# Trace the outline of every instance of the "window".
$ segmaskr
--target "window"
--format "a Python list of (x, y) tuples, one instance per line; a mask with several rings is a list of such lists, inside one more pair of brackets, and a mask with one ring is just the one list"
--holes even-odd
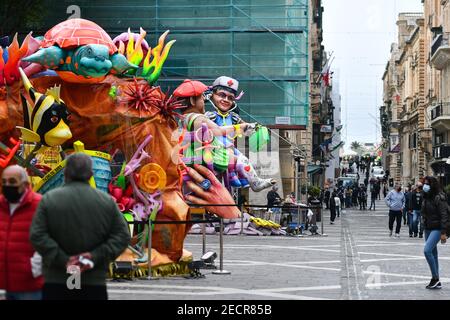
[(443, 142), (443, 134), (435, 134), (434, 137), (434, 145), (437, 146), (442, 144)]
[(409, 147), (410, 149), (414, 149), (417, 148), (417, 133), (414, 133), (409, 136)]

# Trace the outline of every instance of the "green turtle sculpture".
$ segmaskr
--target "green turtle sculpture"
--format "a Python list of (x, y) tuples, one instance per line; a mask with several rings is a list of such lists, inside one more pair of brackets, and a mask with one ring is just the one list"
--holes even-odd
[(101, 82), (108, 73), (119, 74), (123, 74), (132, 69), (136, 69), (139, 67), (130, 63), (125, 56), (119, 53), (117, 48), (108, 34), (99, 26), (95, 23), (91, 21), (83, 19), (71, 19), (62, 22), (52, 28), (44, 35), (44, 39), (41, 44), (41, 48), (35, 53), (27, 57), (22, 59), (23, 61), (37, 63), (42, 65), (48, 69), (55, 70), (62, 79), (69, 82), (84, 83), (92, 83)]

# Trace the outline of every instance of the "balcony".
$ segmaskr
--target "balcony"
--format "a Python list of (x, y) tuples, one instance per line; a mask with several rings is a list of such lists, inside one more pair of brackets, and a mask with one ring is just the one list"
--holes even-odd
[(442, 132), (450, 130), (450, 103), (448, 102), (444, 102), (436, 105), (437, 106), (432, 107), (431, 112), (430, 119), (431, 117), (431, 123), (430, 123), (432, 128), (439, 132)]
[(409, 112), (405, 109), (407, 108), (402, 108), (399, 114), (398, 115), (398, 119), (401, 121), (405, 121), (407, 120), (406, 117), (408, 113)]
[(434, 160), (438, 161), (439, 160), (446, 159), (450, 158), (450, 144), (443, 144), (433, 147), (433, 156)]
[(450, 52), (449, 37), (449, 33), (443, 33), (436, 36), (432, 43), (431, 52), (431, 63), (436, 69), (441, 70), (445, 68), (450, 62)]

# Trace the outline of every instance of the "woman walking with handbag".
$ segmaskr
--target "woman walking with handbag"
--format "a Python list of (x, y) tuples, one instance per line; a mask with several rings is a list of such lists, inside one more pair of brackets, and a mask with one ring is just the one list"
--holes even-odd
[(423, 193), (422, 213), (424, 221), (425, 237), (425, 241), (424, 254), (431, 271), (432, 278), (428, 286), (425, 287), (428, 289), (441, 289), (442, 286), (439, 277), (438, 251), (437, 248), (439, 241), (443, 244), (445, 244), (447, 239), (447, 234), (448, 216), (446, 196), (443, 192), (437, 179), (433, 177), (426, 177), (424, 181), (423, 189), (424, 195)]

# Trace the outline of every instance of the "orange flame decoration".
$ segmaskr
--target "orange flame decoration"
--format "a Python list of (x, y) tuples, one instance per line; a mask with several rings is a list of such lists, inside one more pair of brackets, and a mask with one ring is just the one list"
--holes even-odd
[[(146, 31), (140, 28), (140, 34), (135, 44), (134, 38), (131, 34), (130, 29), (128, 29), (129, 37), (128, 43), (126, 48), (123, 42), (119, 42), (119, 53), (124, 54), (126, 49), (126, 55), (128, 61), (136, 65), (140, 65), (143, 59), (142, 69), (139, 76), (145, 78), (151, 86), (153, 84), (158, 80), (163, 66), (168, 56), (170, 49), (177, 40), (172, 40), (165, 44), (165, 39), (170, 31), (168, 30), (160, 36), (157, 47), (151, 49), (150, 47), (144, 60), (142, 47), (141, 44), (146, 35)], [(154, 59), (151, 59), (152, 55)]]
[[(21, 47), (19, 49), (19, 44), (17, 38), (17, 32), (15, 35), (13, 40), (11, 44), (8, 48), (8, 62), (4, 63), (3, 59), (1, 59), (0, 64), (0, 76), (2, 76), (0, 79), (0, 84), (10, 85), (20, 80), (19, 68), (20, 60), (28, 53), (28, 45), (32, 32), (30, 32), (26, 37), (23, 42)], [(3, 67), (1, 66), (3, 61)]]
[(128, 29), (129, 39), (129, 41), (127, 47), (127, 60), (131, 63), (138, 65), (140, 64), (143, 58), (143, 52), (141, 44), (144, 39), (146, 35), (146, 31), (141, 28), (140, 29), (140, 34), (136, 42), (136, 45), (134, 45), (134, 38), (131, 33), (130, 29)]
[(3, 57), (3, 49), (4, 48), (0, 47), (0, 86), (4, 86), (4, 65), (5, 65)]

